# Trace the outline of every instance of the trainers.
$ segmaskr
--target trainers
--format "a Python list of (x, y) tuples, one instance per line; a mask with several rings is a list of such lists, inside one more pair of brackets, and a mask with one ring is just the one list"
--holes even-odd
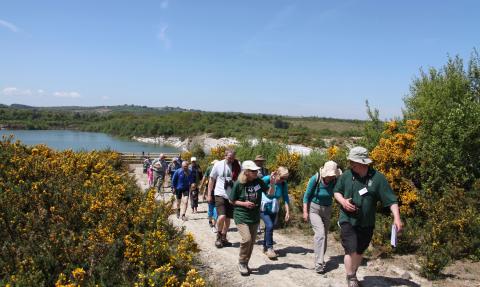
[(356, 276), (356, 274), (352, 274), (354, 275), (347, 275), (347, 286), (350, 287), (359, 287), (361, 286)]
[(239, 263), (238, 265), (238, 269), (241, 275), (244, 276), (248, 276), (250, 274), (248, 268), (247, 264), (245, 263)]
[(316, 264), (315, 268), (315, 272), (319, 274), (321, 274), (325, 273), (325, 265), (323, 264)]
[(277, 255), (273, 249), (274, 248), (268, 248), (265, 252), (264, 250), (265, 255), (270, 259), (272, 259), (272, 260), (277, 258)]
[(217, 233), (218, 232), (216, 227), (213, 225), (212, 224), (211, 229), (213, 233)]

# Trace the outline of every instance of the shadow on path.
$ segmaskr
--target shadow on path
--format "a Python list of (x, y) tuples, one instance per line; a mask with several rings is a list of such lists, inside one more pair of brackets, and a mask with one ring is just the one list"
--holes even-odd
[(261, 266), (257, 268), (252, 268), (252, 275), (263, 275), (267, 274), (271, 271), (278, 270), (284, 270), (288, 268), (301, 269), (309, 269), (299, 264), (281, 263), (283, 264), (266, 264)]
[(281, 249), (277, 249), (276, 252), (279, 258), (280, 257), (284, 257), (288, 254), (300, 254), (305, 255), (308, 253), (312, 253), (314, 252), (313, 249), (310, 249), (299, 246), (290, 246)]
[(419, 287), (422, 286), (418, 284), (409, 280), (404, 279), (400, 278), (395, 278), (380, 276), (365, 276), (361, 282), (362, 282), (364, 286), (404, 286), (415, 287)]

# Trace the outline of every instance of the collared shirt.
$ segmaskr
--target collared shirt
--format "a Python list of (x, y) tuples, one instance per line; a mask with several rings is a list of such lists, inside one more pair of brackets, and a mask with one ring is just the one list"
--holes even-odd
[(384, 175), (372, 168), (369, 169), (366, 177), (361, 177), (350, 169), (345, 172), (338, 180), (335, 186), (334, 191), (342, 194), (345, 199), (352, 198), (352, 201), (357, 207), (359, 211), (351, 213), (341, 209), (340, 211), (339, 222), (350, 222), (353, 226), (374, 227), (375, 225), (376, 204), (380, 201), (383, 205), (383, 207), (388, 207), (396, 203), (397, 203), (397, 198), (390, 186)]

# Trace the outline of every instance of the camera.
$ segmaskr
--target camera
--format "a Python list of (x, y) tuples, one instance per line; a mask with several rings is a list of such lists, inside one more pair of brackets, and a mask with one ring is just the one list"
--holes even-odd
[(232, 188), (234, 183), (233, 180), (229, 179), (225, 179), (224, 184), (224, 188), (226, 191), (229, 187)]

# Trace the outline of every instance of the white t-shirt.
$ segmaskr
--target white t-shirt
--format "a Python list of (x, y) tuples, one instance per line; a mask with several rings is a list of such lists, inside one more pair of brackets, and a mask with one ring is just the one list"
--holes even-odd
[(232, 187), (228, 187), (227, 191), (224, 189), (225, 179), (230, 180), (232, 180), (232, 164), (227, 162), (225, 159), (216, 163), (213, 167), (210, 174), (210, 178), (217, 181), (216, 182), (215, 188), (213, 194), (216, 196), (221, 196), (227, 199), (228, 199), (228, 194), (226, 193), (230, 193)]

